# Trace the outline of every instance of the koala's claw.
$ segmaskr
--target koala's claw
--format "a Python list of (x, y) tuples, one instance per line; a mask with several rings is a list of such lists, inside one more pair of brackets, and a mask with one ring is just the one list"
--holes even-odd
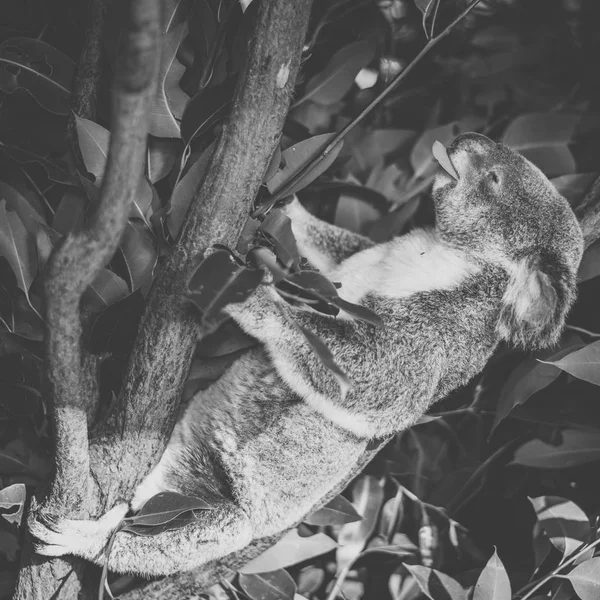
[(92, 560), (100, 555), (104, 549), (111, 534), (120, 523), (128, 510), (128, 504), (124, 503), (118, 505), (98, 520), (78, 520), (66, 519), (46, 514), (38, 514), (29, 519), (29, 529), (32, 535), (37, 541), (34, 545), (35, 551), (42, 555), (56, 557), (71, 554)]
[(29, 529), (32, 536), (38, 540), (34, 545), (35, 552), (42, 555), (55, 557), (64, 555), (70, 553), (69, 544), (69, 536), (67, 533), (69, 526), (69, 520), (63, 520), (47, 515), (37, 517), (29, 521)]
[(34, 543), (33, 546), (34, 552), (40, 555), (51, 557), (59, 557), (68, 554), (64, 547), (55, 545), (51, 545), (40, 543)]

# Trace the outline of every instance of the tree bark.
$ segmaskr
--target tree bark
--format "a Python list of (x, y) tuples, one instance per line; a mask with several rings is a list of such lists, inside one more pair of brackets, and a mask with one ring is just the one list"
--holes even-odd
[(260, 2), (255, 29), (250, 46), (247, 65), (239, 80), (229, 121), (224, 127), (206, 174), (186, 216), (178, 242), (164, 261), (149, 296), (121, 391), (115, 418), (94, 436), (91, 448), (91, 468), (95, 480), (102, 482), (102, 508), (110, 508), (117, 500), (130, 498), (133, 490), (159, 459), (171, 433), (198, 336), (197, 317), (182, 295), (190, 275), (205, 250), (217, 243), (234, 247), (260, 186), (274, 150), (279, 140), (293, 91), (312, 0), (287, 0), (278, 2)]

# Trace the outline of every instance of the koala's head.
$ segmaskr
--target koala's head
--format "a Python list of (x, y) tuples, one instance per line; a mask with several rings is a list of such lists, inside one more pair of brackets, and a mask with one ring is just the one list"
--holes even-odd
[(458, 136), (447, 151), (448, 158), (458, 176), (458, 180), (445, 173), (437, 175), (432, 189), (436, 210), (436, 228), (441, 239), (450, 245), (468, 252), (486, 262), (496, 263), (507, 271), (509, 278), (498, 325), (499, 334), (509, 342), (527, 349), (542, 348), (556, 342), (576, 293), (576, 276), (583, 249), (583, 238), (578, 222), (569, 205), (540, 170), (517, 152), (480, 134), (469, 133)]

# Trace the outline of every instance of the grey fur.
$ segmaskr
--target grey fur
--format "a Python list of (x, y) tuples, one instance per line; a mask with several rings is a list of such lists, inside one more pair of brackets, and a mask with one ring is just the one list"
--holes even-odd
[[(229, 306), (229, 312), (242, 328), (263, 343), (243, 356), (211, 388), (198, 394), (177, 426), (163, 459), (134, 497), (136, 507), (158, 490), (173, 490), (212, 499), (218, 509), (199, 513), (197, 522), (150, 538), (117, 533), (109, 564), (112, 570), (158, 575), (189, 569), (238, 549), (255, 539), (284, 530), (304, 515), (312, 505), (348, 473), (372, 437), (384, 436), (411, 426), (432, 404), (479, 373), (501, 339), (530, 349), (555, 343), (575, 295), (577, 270), (583, 247), (581, 232), (571, 209), (539, 170), (515, 152), (474, 133), (458, 137), (448, 153), (460, 177), (458, 182), (441, 173), (433, 186), (438, 221), (433, 234), (417, 233), (413, 238), (426, 249), (415, 254), (416, 260), (430, 252), (451, 260), (457, 276), (435, 286), (437, 273), (416, 292), (388, 279), (402, 262), (411, 237), (380, 245), (317, 220), (294, 202), (288, 209), (301, 252), (335, 278), (368, 282), (358, 300), (381, 316), (386, 328), (376, 329), (363, 323), (330, 317), (281, 303), (270, 288), (262, 287), (244, 304)], [(60, 521), (50, 524), (34, 520), (29, 525), (40, 541), (37, 551), (48, 555), (75, 554), (101, 564), (103, 545), (128, 507), (124, 504), (97, 521)], [(346, 395), (341, 394), (339, 384), (280, 310), (286, 311), (299, 324), (319, 334), (354, 385)]]

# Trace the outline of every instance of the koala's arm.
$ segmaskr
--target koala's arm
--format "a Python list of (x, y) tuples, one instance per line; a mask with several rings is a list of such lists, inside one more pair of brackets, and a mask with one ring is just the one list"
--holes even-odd
[[(401, 318), (396, 322), (387, 298), (369, 297), (368, 307), (388, 321), (390, 328), (378, 329), (365, 323), (332, 317), (290, 306), (277, 299), (275, 291), (263, 285), (244, 304), (231, 304), (227, 310), (242, 329), (263, 343), (280, 376), (291, 389), (310, 405), (344, 428), (361, 437), (381, 436), (410, 425), (428, 406), (441, 378), (444, 361), (439, 345), (430, 339), (430, 331), (424, 330), (418, 346), (407, 352), (411, 342), (398, 333), (404, 326)], [(342, 394), (339, 382), (321, 360), (297, 326), (301, 326), (316, 334), (332, 352), (335, 362), (347, 375), (353, 388), (348, 395)], [(427, 356), (427, 365), (423, 365), (423, 356)]]
[(309, 260), (312, 265), (326, 274), (342, 261), (355, 253), (373, 246), (374, 242), (364, 236), (322, 221), (307, 211), (296, 197), (281, 210), (292, 220), (292, 230), (296, 239), (300, 254)]

